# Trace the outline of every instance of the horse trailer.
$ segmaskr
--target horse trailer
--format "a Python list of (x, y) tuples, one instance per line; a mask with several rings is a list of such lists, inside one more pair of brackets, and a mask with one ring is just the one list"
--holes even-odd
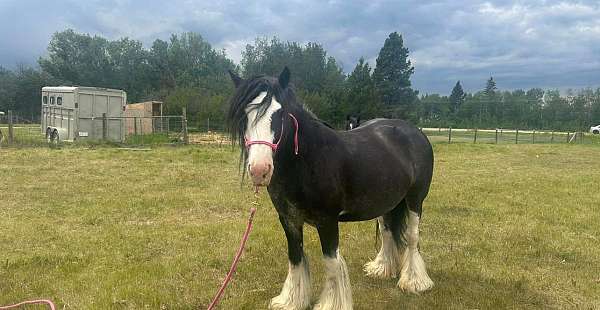
[(49, 141), (56, 142), (60, 141), (93, 140), (107, 139), (113, 141), (120, 142), (124, 141), (126, 132), (123, 115), (126, 103), (126, 91), (120, 90), (94, 87), (64, 86), (57, 87), (42, 87), (41, 131)]

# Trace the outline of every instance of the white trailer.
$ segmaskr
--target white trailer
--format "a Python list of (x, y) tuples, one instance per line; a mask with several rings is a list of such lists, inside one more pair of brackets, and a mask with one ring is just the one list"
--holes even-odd
[(45, 134), (47, 139), (52, 142), (83, 140), (99, 140), (105, 138), (113, 141), (122, 142), (125, 138), (124, 120), (123, 115), (126, 103), (126, 92), (121, 90), (93, 87), (76, 87), (60, 86), (58, 87), (42, 87), (42, 94), (41, 125), (42, 134)]

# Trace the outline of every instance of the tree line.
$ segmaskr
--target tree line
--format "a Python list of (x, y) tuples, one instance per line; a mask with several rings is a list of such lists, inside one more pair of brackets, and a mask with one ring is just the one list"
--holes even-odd
[(215, 49), (198, 33), (173, 34), (168, 40), (155, 40), (149, 48), (145, 48), (140, 41), (124, 38), (113, 40), (67, 30), (54, 34), (49, 43), (47, 56), (38, 59), (39, 67), (18, 66), (14, 71), (0, 67), (0, 111), (11, 109), (24, 117), (39, 118), (41, 87), (52, 85), (80, 85), (122, 89), (127, 91), (129, 103), (151, 100), (164, 100), (167, 113), (180, 113), (185, 106), (192, 121), (210, 119), (213, 124), (222, 123), (227, 100), (234, 91), (226, 70), (234, 70), (247, 78), (257, 74), (277, 75), (285, 65), (292, 70), (292, 81), (301, 100), (322, 119), (336, 126), (341, 126), (348, 115), (355, 115), (365, 119), (380, 117), (404, 118), (420, 126), (541, 129), (584, 130), (592, 124), (600, 123), (600, 88), (569, 91), (564, 96), (557, 90), (545, 90), (537, 88), (526, 90), (500, 91), (491, 76), (481, 91), (466, 94), (458, 80), (448, 97), (437, 94), (421, 94), (412, 87), (410, 78), (414, 71), (401, 35), (393, 31), (385, 41), (373, 67), (362, 57), (348, 75), (341, 66), (319, 43), (311, 42), (304, 45), (275, 38), (259, 38), (245, 48), (239, 65), (228, 59), (224, 51)]

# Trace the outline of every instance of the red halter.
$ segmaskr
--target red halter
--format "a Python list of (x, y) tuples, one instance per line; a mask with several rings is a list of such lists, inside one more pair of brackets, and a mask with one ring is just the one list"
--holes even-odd
[[(283, 119), (282, 120), (282, 125), (280, 137), (276, 143), (272, 143), (268, 141), (260, 140), (253, 140), (255, 141), (249, 140), (246, 136), (245, 139), (245, 147), (248, 148), (252, 145), (255, 144), (260, 144), (269, 146), (273, 151), (274, 152), (276, 152), (283, 135), (284, 126)], [(299, 155), (298, 148), (298, 129), (299, 127), (298, 122), (294, 115), (290, 113), (287, 114), (292, 118), (295, 128), (294, 140), (295, 150), (295, 155)]]

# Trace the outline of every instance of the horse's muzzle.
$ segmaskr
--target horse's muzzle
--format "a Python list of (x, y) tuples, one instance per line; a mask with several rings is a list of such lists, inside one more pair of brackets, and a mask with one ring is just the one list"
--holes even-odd
[(265, 186), (269, 185), (272, 176), (273, 170), (273, 163), (260, 162), (258, 163), (254, 163), (249, 165), (248, 171), (253, 183), (253, 185), (258, 186)]

